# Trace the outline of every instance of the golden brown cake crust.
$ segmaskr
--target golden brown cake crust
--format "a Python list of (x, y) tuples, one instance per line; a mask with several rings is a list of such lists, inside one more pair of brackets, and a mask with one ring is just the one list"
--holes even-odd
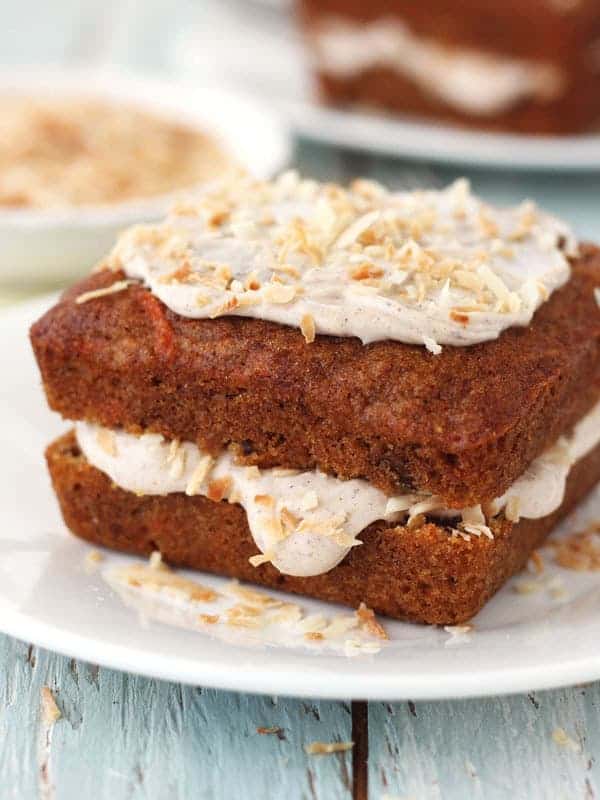
[(543, 304), (529, 327), (506, 330), (497, 340), (468, 347), (446, 347), (435, 357), (424, 348), (385, 340), (364, 346), (357, 339), (320, 336), (308, 345), (299, 330), (263, 321), (231, 317), (212, 320), (191, 320), (175, 315), (139, 285), (78, 305), (73, 300), (84, 291), (109, 286), (124, 275), (105, 270), (90, 277), (75, 287), (31, 329), (31, 337), (51, 408), (72, 419), (83, 419), (136, 432), (148, 430), (195, 443), (215, 454), (233, 442), (249, 464), (307, 469), (317, 466), (342, 478), (363, 477), (392, 495), (412, 488), (440, 495), (456, 508), (498, 498), (524, 471), (530, 462), (589, 410), (600, 394), (600, 315), (593, 288), (600, 285), (600, 251), (588, 245), (574, 266), (572, 280)]
[(240, 506), (213, 502), (201, 496), (188, 497), (182, 494), (140, 497), (114, 486), (106, 475), (90, 465), (81, 454), (72, 432), (53, 443), (46, 452), (51, 477), (67, 526), (80, 537), (93, 543), (145, 556), (158, 549), (168, 563), (234, 577), (267, 586), (356, 607), (362, 600), (377, 612), (392, 617), (433, 624), (456, 624), (472, 618), (509, 577), (523, 566), (533, 549), (541, 544), (553, 527), (600, 479), (600, 445), (574, 466), (569, 476), (564, 503), (558, 511), (542, 520), (522, 520), (515, 525), (503, 519), (492, 522), (495, 539), (472, 537), (470, 541), (451, 537), (447, 530), (431, 522), (413, 530), (374, 523), (359, 536), (365, 542), (352, 550), (342, 563), (328, 573), (308, 579), (282, 575), (270, 563), (254, 569), (247, 560), (258, 551), (249, 532), (244, 511)]

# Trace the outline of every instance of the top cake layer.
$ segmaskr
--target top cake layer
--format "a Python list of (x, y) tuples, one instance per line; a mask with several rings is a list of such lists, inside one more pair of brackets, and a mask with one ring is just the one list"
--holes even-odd
[(254, 317), (300, 328), (309, 342), (318, 334), (358, 337), (364, 343), (387, 339), (423, 345), (436, 354), (442, 345), (469, 345), (496, 338), (508, 327), (529, 325), (537, 308), (570, 277), (568, 257), (575, 254), (575, 243), (567, 226), (528, 203), (509, 209), (495, 209), (472, 195), (466, 181), (459, 181), (443, 191), (390, 192), (378, 184), (358, 180), (349, 189), (302, 179), (289, 172), (270, 184), (245, 177), (219, 186), (197, 200), (179, 205), (163, 224), (137, 227), (125, 233), (113, 252), (111, 263), (132, 278), (142, 279), (156, 297), (178, 315), (194, 318), (213, 318), (226, 315)]
[(87, 420), (133, 432), (154, 431), (170, 438), (199, 443), (202, 449), (216, 456), (230, 444), (246, 463), (307, 469), (316, 467), (342, 478), (363, 477), (390, 495), (416, 490), (441, 496), (449, 506), (461, 508), (497, 498), (521, 476), (530, 463), (584, 416), (600, 397), (600, 312), (594, 291), (600, 286), (600, 250), (583, 246), (580, 257), (572, 262), (572, 278), (537, 311), (530, 326), (505, 330), (496, 340), (464, 348), (446, 347), (436, 356), (421, 347), (390, 341), (363, 345), (355, 338), (318, 337), (310, 344), (293, 328), (259, 320), (230, 317), (212, 320), (190, 320), (172, 312), (137, 282), (128, 286), (122, 274), (103, 270), (74, 288), (32, 328), (32, 340), (51, 407), (70, 418)]

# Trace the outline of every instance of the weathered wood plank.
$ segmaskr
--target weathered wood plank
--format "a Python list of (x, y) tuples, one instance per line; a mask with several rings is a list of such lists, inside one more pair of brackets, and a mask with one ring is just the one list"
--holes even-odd
[[(26, 799), (38, 797), (38, 789), (48, 789), (47, 796), (62, 800), (88, 796), (98, 800), (112, 800), (146, 798), (172, 800), (193, 798), (262, 800), (285, 797), (289, 799), (351, 798), (352, 753), (323, 756), (306, 755), (303, 746), (313, 741), (350, 741), (352, 728), (350, 705), (343, 703), (297, 701), (196, 689), (98, 668), (17, 643), (7, 637), (0, 637), (0, 792), (0, 797)], [(49, 685), (64, 716), (53, 726), (50, 743), (45, 753), (45, 732), (39, 717), (40, 692), (43, 685)], [(257, 728), (279, 727), (280, 733), (258, 734)], [(43, 774), (38, 767), (47, 760)]]
[[(369, 722), (370, 734), (369, 795), (375, 799), (386, 795), (423, 800), (467, 800), (478, 798), (489, 800), (556, 800), (560, 798), (579, 798), (586, 800), (599, 796), (600, 768), (596, 763), (600, 745), (598, 710), (600, 703), (600, 684), (587, 687), (503, 698), (432, 703), (371, 704)], [(553, 733), (561, 727), (572, 741), (561, 744), (554, 740)]]

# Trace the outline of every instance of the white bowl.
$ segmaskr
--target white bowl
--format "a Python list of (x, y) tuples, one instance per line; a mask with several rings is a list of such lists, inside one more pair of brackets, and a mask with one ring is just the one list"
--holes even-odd
[[(203, 88), (178, 83), (118, 75), (113, 72), (38, 70), (0, 73), (0, 96), (10, 93), (42, 96), (81, 97), (120, 102), (191, 125), (213, 136), (224, 151), (258, 177), (269, 177), (283, 168), (289, 159), (290, 147), (287, 130), (278, 117), (259, 103), (219, 89)], [(161, 219), (173, 199), (173, 195), (161, 195), (147, 199), (104, 205), (73, 207), (57, 210), (24, 209), (0, 210), (0, 284), (14, 288), (52, 286), (83, 274), (110, 250), (118, 233), (131, 224)]]

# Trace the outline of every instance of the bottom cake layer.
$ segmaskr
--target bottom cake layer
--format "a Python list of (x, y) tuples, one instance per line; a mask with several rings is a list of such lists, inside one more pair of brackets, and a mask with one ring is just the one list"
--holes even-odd
[(81, 453), (73, 433), (68, 433), (49, 446), (46, 455), (51, 476), (66, 524), (74, 534), (90, 542), (128, 553), (147, 555), (158, 549), (167, 563), (233, 577), (261, 585), (356, 607), (363, 601), (376, 612), (395, 618), (433, 624), (456, 624), (472, 618), (509, 577), (523, 567), (533, 549), (540, 545), (556, 524), (600, 479), (600, 445), (571, 469), (562, 506), (550, 516), (536, 520), (523, 519), (516, 525), (500, 517), (491, 523), (494, 539), (472, 536), (469, 541), (449, 534), (448, 529), (432, 522), (412, 529), (376, 522), (360, 534), (363, 545), (354, 548), (338, 566), (323, 575), (302, 578), (281, 574), (269, 563), (253, 568), (248, 559), (256, 553), (256, 546), (250, 534), (242, 507), (180, 493), (163, 496), (138, 496), (114, 486), (106, 475), (89, 464)]

